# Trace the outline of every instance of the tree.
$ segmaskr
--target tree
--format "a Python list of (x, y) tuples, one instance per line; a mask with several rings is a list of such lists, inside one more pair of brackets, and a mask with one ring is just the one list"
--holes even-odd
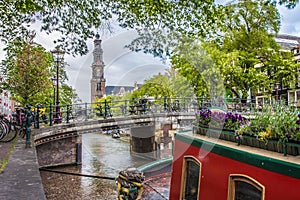
[(181, 75), (175, 70), (171, 68), (166, 70), (166, 74), (165, 75), (169, 78), (170, 82), (170, 87), (174, 94), (176, 98), (188, 98), (195, 97), (194, 91), (193, 89), (186, 78)]
[[(55, 1), (51, 0), (24, 0), (22, 1), (0, 1), (0, 36), (1, 40), (7, 43), (12, 42), (15, 37), (23, 38), (29, 31), (33, 30), (32, 24), (38, 25), (41, 31), (45, 31), (48, 34), (55, 32), (60, 34), (60, 38), (56, 40), (63, 49), (74, 54), (86, 54), (87, 50), (86, 39), (94, 37), (94, 30), (104, 27), (102, 29), (111, 29), (111, 24), (108, 22), (115, 16), (120, 26), (126, 28), (136, 28), (141, 33), (141, 37), (132, 43), (132, 47), (138, 50), (143, 49), (158, 55), (162, 55), (162, 50), (169, 52), (171, 40), (177, 33), (181, 33), (195, 35), (206, 35), (213, 27), (217, 27), (221, 23), (224, 14), (214, 2), (213, 0), (198, 1), (198, 0), (181, 1), (173, 0), (162, 0), (158, 1), (148, 0), (141, 1), (135, 0), (120, 0), (116, 1), (106, 0), (59, 0)], [(297, 0), (264, 0), (264, 2), (278, 3), (293, 9), (299, 1)], [(145, 40), (145, 36), (152, 39), (155, 35), (162, 40), (148, 40), (145, 46), (139, 42)], [(165, 32), (161, 33), (162, 28)]]
[(187, 40), (182, 40), (181, 44), (176, 48), (174, 49), (173, 54), (171, 58), (172, 68), (176, 70), (179, 74), (186, 78), (194, 93), (198, 97), (214, 97), (223, 93), (222, 86), (222, 82), (218, 68), (215, 65), (211, 56), (204, 47), (202, 40), (197, 40), (185, 39)]
[(213, 40), (203, 40), (195, 38), (189, 38), (181, 41), (180, 45), (174, 49), (172, 59), (172, 67), (185, 77), (186, 77), (195, 90), (196, 96), (205, 96), (222, 95), (226, 91), (231, 91), (235, 97), (243, 98), (247, 98), (250, 88), (253, 94), (259, 88), (266, 88), (270, 91), (272, 85), (276, 82), (283, 80), (287, 82), (288, 79), (294, 83), (297, 73), (297, 66), (294, 62), (291, 54), (282, 53), (279, 45), (275, 42), (274, 37), (279, 29), (279, 14), (274, 4), (264, 2), (240, 0), (226, 6), (226, 13), (224, 16), (225, 27), (221, 26), (218, 30), (218, 38)]
[(173, 90), (172, 92), (170, 85), (171, 84), (169, 79), (167, 76), (160, 74), (158, 74), (147, 80), (144, 83), (138, 90), (133, 91), (132, 95), (130, 96), (133, 98), (155, 97), (155, 99), (161, 99), (165, 97), (163, 96), (172, 97), (174, 96)]
[[(217, 50), (210, 51), (210, 52), (221, 72), (226, 89), (231, 90), (236, 97), (247, 98), (249, 89), (254, 96), (258, 88), (264, 88), (270, 90), (274, 83), (282, 80), (279, 74), (283, 73), (290, 78), (290, 81), (295, 82), (297, 66), (292, 59), (292, 54), (283, 54), (280, 47), (276, 42), (274, 38), (279, 30), (280, 22), (280, 16), (274, 4), (261, 1), (253, 1), (240, 0), (228, 6), (228, 11), (225, 17), (226, 32), (224, 32), (224, 36)], [(243, 95), (238, 95), (240, 91)]]
[[(228, 5), (215, 4), (215, 2), (211, 0), (201, 1), (196, 0), (184, 1), (153, 1), (149, 0), (142, 4), (132, 0), (133, 4), (121, 5), (122, 9), (119, 13), (123, 12), (124, 14), (120, 15), (119, 20), (122, 27), (137, 29), (139, 36), (128, 45), (127, 47), (135, 51), (142, 51), (160, 57), (164, 60), (171, 56), (173, 49), (177, 47), (182, 38), (190, 38), (214, 40), (219, 33), (224, 33), (227, 28), (226, 20), (228, 20), (227, 16), (231, 14), (231, 10)], [(254, 2), (267, 6), (279, 4), (290, 8), (294, 8), (298, 2), (298, 0), (267, 0), (257, 1)], [(261, 12), (261, 17), (265, 16)]]
[(75, 89), (74, 89), (70, 86), (65, 83), (62, 83), (60, 89), (60, 104), (63, 105), (71, 104), (76, 103), (72, 101), (75, 100), (76, 100), (80, 102), (81, 101), (78, 96), (78, 94), (77, 94)]
[(166, 96), (167, 97), (174, 98), (178, 98), (193, 97), (194, 95), (193, 91), (188, 82), (184, 77), (179, 74), (174, 70), (170, 69), (170, 70), (167, 69), (164, 75), (159, 73), (159, 74), (152, 77), (144, 82), (141, 87), (137, 90), (133, 91), (131, 98), (138, 98), (153, 97), (156, 99), (162, 99)]
[[(53, 86), (50, 79), (56, 74), (56, 69), (52, 67), (53, 65), (53, 59), (51, 53), (45, 51), (45, 49), (40, 45), (33, 42), (34, 34), (30, 34), (23, 40), (17, 39), (6, 48), (7, 52), (6, 59), (1, 64), (1, 71), (4, 79), (1, 83), (1, 88), (11, 91), (13, 98), (24, 106), (27, 104), (31, 105), (42, 104), (48, 105), (53, 103)], [(65, 63), (61, 65), (59, 74), (60, 76), (60, 100), (61, 104), (72, 104), (72, 99), (78, 97), (75, 91), (64, 82), (68, 79), (65, 69)]]
[(13, 45), (7, 47), (8, 54), (6, 58), (2, 63), (2, 72), (5, 80), (1, 84), (3, 89), (11, 91), (12, 97), (23, 105), (37, 103), (37, 99), (42, 100), (46, 99), (39, 99), (48, 95), (50, 91), (48, 87), (52, 85), (49, 78), (50, 76), (50, 67), (52, 63), (52, 57), (50, 53), (45, 52), (45, 49), (41, 46), (33, 42), (33, 37), (29, 37), (24, 40), (16, 40)]

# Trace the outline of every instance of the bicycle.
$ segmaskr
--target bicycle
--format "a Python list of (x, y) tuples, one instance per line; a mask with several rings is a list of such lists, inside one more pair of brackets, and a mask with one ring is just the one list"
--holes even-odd
[(18, 133), (16, 128), (15, 123), (14, 121), (11, 121), (4, 117), (4, 115), (0, 115), (0, 141), (3, 142), (9, 142), (15, 139)]
[(48, 119), (46, 115), (46, 108), (42, 106), (39, 106), (39, 108), (35, 107), (33, 107), (31, 108), (31, 112), (33, 116), (34, 126), (36, 129), (38, 122), (40, 123), (41, 121), (41, 119), (44, 124), (48, 124)]

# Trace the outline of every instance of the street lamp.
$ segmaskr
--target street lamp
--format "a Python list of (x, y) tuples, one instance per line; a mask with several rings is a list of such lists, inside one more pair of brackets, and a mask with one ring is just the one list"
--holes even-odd
[(56, 65), (56, 116), (55, 123), (61, 123), (60, 103), (59, 98), (59, 69), (60, 65), (63, 61), (64, 57), (64, 52), (59, 49), (61, 48), (57, 47), (56, 48), (56, 49), (50, 52), (52, 53), (53, 59)]

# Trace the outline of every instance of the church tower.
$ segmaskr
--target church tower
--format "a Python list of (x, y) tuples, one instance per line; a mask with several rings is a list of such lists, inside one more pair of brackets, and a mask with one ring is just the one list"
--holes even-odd
[(91, 67), (92, 69), (91, 89), (91, 101), (92, 103), (96, 101), (96, 98), (100, 98), (105, 96), (105, 83), (106, 81), (104, 77), (104, 65), (105, 67), (103, 60), (103, 50), (101, 46), (101, 42), (100, 35), (97, 33), (95, 36), (94, 45), (93, 58), (93, 62)]

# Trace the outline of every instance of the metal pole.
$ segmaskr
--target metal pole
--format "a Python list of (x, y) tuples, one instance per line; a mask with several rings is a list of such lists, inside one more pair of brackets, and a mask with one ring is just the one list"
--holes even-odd
[(66, 123), (69, 123), (70, 110), (70, 106), (71, 105), (67, 104), (67, 116)]
[(25, 148), (30, 148), (31, 146), (31, 138), (30, 140), (31, 132), (31, 115), (30, 106), (26, 106), (26, 113), (25, 111), (26, 115), (26, 143)]
[(104, 115), (104, 119), (106, 119), (108, 114), (107, 111), (108, 111), (107, 108), (107, 101), (105, 98), (104, 105), (104, 112), (105, 110)]
[(54, 62), (56, 62), (56, 94), (56, 123), (61, 123), (61, 116), (60, 109), (59, 92), (59, 71), (60, 63), (63, 62), (63, 58), (64, 52), (60, 50), (61, 49), (57, 46), (55, 50), (50, 52), (52, 53), (54, 60)]
[(60, 105), (59, 98), (59, 58), (57, 59), (56, 72), (56, 122), (58, 123), (62, 122), (60, 120), (60, 108), (59, 103)]
[(167, 101), (166, 103), (167, 98), (168, 97), (164, 96), (164, 112), (166, 112), (167, 108)]
[(52, 109), (52, 104), (50, 104), (50, 108), (48, 109), (50, 109), (49, 116), (49, 122), (50, 120), (49, 125), (50, 126), (52, 126), (52, 118), (53, 114)]
[(88, 119), (88, 106), (86, 102), (85, 105), (85, 113), (84, 111), (85, 115), (85, 121), (89, 120)]
[(41, 106), (37, 105), (36, 114), (36, 128), (39, 129), (40, 127), (39, 122), (40, 118), (39, 113), (40, 115), (40, 107)]

